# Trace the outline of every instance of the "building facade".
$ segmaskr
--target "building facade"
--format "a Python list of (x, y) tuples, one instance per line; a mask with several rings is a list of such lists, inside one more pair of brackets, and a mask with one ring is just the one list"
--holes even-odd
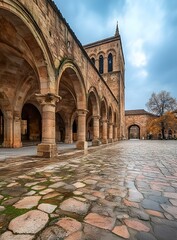
[(143, 109), (138, 109), (136, 110), (126, 110), (125, 113), (125, 126), (126, 124), (125, 131), (125, 135), (126, 139), (147, 139), (149, 138), (149, 134), (147, 130), (147, 123), (151, 120), (156, 118), (158, 117), (148, 112)]
[(61, 141), (67, 143), (71, 143), (75, 140), (77, 149), (83, 149), (87, 148), (87, 141), (91, 140), (93, 145), (105, 144), (111, 142), (121, 139), (124, 133), (124, 60), (120, 36), (117, 27), (115, 36), (83, 47), (69, 26), (52, 0), (4, 0), (0, 2), (0, 143), (4, 147), (21, 147), (25, 141), (39, 141), (37, 151), (39, 156), (48, 157), (54, 156), (57, 152), (56, 143)]

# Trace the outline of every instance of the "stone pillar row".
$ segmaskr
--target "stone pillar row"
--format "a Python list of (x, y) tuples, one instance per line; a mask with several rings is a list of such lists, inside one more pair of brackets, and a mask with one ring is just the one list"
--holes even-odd
[[(57, 153), (56, 136), (56, 129), (55, 127), (56, 123), (55, 119), (56, 107), (56, 103), (60, 101), (61, 97), (57, 95), (50, 93), (45, 94), (36, 94), (36, 98), (42, 108), (42, 141), (37, 148), (37, 152), (38, 156), (43, 157), (47, 157), (49, 158), (55, 156)], [(4, 138), (3, 147), (12, 147), (16, 148), (22, 146), (21, 137), (21, 113), (17, 111), (12, 113), (11, 111), (6, 111), (4, 118), (5, 125), (4, 134)], [(77, 112), (77, 140), (76, 145), (77, 149), (87, 149), (88, 144), (86, 140), (86, 116), (89, 110), (85, 109), (78, 109)], [(117, 139), (117, 126), (113, 127), (113, 123), (108, 123), (107, 118), (102, 121), (102, 144), (107, 144), (108, 142), (112, 142)], [(100, 139), (100, 116), (96, 114), (93, 118), (93, 136), (92, 145), (97, 146), (101, 144)], [(65, 143), (72, 143), (72, 127), (69, 121), (66, 125), (66, 136)]]

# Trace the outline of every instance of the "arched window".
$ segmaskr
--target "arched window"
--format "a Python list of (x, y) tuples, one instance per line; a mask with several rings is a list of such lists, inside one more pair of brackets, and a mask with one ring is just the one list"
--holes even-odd
[(113, 58), (112, 53), (109, 53), (108, 58), (108, 72), (112, 72), (113, 70)]
[(102, 74), (103, 74), (104, 64), (104, 59), (102, 55), (100, 55), (99, 58), (99, 73)]
[(92, 56), (91, 60), (94, 65), (95, 65), (95, 58), (93, 57)]

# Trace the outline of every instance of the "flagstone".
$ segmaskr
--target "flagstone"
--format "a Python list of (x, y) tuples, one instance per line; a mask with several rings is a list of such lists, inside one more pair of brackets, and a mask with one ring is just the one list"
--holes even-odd
[(30, 189), (37, 190), (41, 190), (46, 188), (46, 186), (40, 185), (36, 185), (34, 186)]
[(44, 190), (39, 192), (40, 195), (45, 195), (54, 191), (54, 189), (48, 188)]
[(166, 204), (161, 204), (161, 207), (167, 212), (173, 216), (177, 219), (177, 207), (168, 205)]
[(72, 185), (74, 186), (78, 189), (79, 188), (85, 187), (87, 185), (81, 182), (77, 182)]
[(39, 236), (36, 240), (61, 240), (65, 239), (66, 235), (67, 235), (65, 230), (62, 228), (56, 225), (48, 227), (41, 232)]
[(83, 232), (81, 231), (77, 231), (79, 232), (75, 232), (70, 235), (69, 236), (64, 239), (66, 240), (83, 240)]
[(66, 217), (67, 218), (63, 218), (57, 222), (56, 221), (56, 225), (57, 225), (63, 228), (67, 233), (67, 235), (69, 235), (75, 232), (82, 230), (82, 224), (78, 221), (72, 218)]
[(95, 201), (99, 198), (91, 195), (85, 194), (84, 197), (89, 200), (91, 201)]
[(32, 235), (23, 234), (21, 235), (17, 234), (19, 235), (14, 235), (11, 231), (7, 231), (0, 236), (0, 240), (33, 240), (34, 238), (34, 236)]
[(132, 207), (139, 208), (139, 204), (135, 202), (128, 201), (127, 199), (123, 199), (123, 203), (127, 206)]
[(165, 192), (163, 193), (165, 197), (177, 199), (177, 193)]
[(93, 185), (97, 184), (98, 181), (92, 179), (88, 179), (83, 181), (84, 183), (89, 185)]
[(173, 206), (177, 206), (177, 200), (175, 199), (169, 199), (169, 200), (172, 204)]
[(113, 218), (97, 214), (98, 213), (90, 213), (85, 217), (84, 222), (85, 222), (94, 226), (105, 229), (112, 230), (114, 226), (115, 222), (115, 218)]
[(34, 234), (38, 232), (45, 226), (49, 219), (48, 214), (45, 213), (38, 210), (32, 210), (22, 215), (17, 217), (12, 220), (11, 221), (8, 228), (14, 232), (12, 233), (27, 234)]
[(5, 197), (3, 195), (0, 195), (0, 200), (1, 200)]
[(41, 198), (40, 196), (29, 196), (25, 197), (19, 201), (17, 202), (13, 205), (15, 208), (22, 209), (29, 209), (38, 205), (38, 203)]
[(79, 201), (73, 198), (70, 198), (66, 200), (61, 203), (60, 208), (61, 209), (64, 211), (73, 212), (78, 214), (83, 215), (87, 213), (90, 206), (90, 204)]
[(130, 235), (126, 226), (124, 225), (120, 225), (122, 226), (117, 226), (111, 231), (114, 233), (119, 236), (125, 238), (123, 239), (127, 239), (131, 236)]
[(54, 189), (59, 188), (64, 186), (67, 184), (65, 182), (59, 181), (61, 182), (57, 182), (53, 184), (49, 185), (49, 188), (56, 188)]
[(150, 228), (144, 224), (145, 223), (138, 221), (140, 220), (132, 219), (125, 219), (124, 221), (127, 226), (138, 231), (140, 231), (149, 232), (150, 230)]
[(31, 196), (35, 194), (37, 192), (33, 190), (31, 190), (31, 191), (25, 194), (25, 196)]
[(54, 205), (46, 203), (41, 203), (38, 207), (38, 209), (47, 213), (50, 213), (54, 212), (54, 211), (57, 207), (57, 205)]
[(25, 184), (26, 187), (30, 187), (38, 184), (40, 182), (30, 182)]
[(77, 196), (83, 195), (83, 192), (79, 191), (74, 191), (73, 194), (75, 195), (79, 195)]
[(137, 202), (137, 203), (141, 202), (141, 201), (144, 197), (143, 196), (138, 190), (134, 189), (129, 189), (128, 191), (128, 195), (127, 199), (128, 201)]
[(144, 211), (150, 215), (152, 215), (158, 217), (164, 218), (164, 216), (161, 212), (153, 210), (146, 209), (146, 210)]
[(60, 193), (54, 192), (47, 194), (46, 195), (41, 198), (43, 199), (48, 199), (56, 197), (60, 195)]
[(7, 187), (11, 187), (19, 185), (19, 183), (15, 182), (8, 184)]

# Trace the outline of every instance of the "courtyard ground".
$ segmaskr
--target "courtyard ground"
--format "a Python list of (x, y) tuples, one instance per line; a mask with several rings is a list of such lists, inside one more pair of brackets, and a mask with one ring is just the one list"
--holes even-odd
[[(119, 239), (142, 240), (177, 240), (177, 141), (122, 141), (111, 145), (91, 148), (86, 152), (80, 151), (75, 151), (71, 148), (61, 150), (57, 158), (49, 159), (41, 159), (33, 155), (14, 157), (19, 154), (13, 150), (15, 154), (9, 155), (6, 151), (6, 157), (2, 157), (4, 149), (0, 149), (0, 240), (30, 240), (34, 239), (41, 240), (114, 240)], [(31, 152), (29, 147), (26, 153)]]

